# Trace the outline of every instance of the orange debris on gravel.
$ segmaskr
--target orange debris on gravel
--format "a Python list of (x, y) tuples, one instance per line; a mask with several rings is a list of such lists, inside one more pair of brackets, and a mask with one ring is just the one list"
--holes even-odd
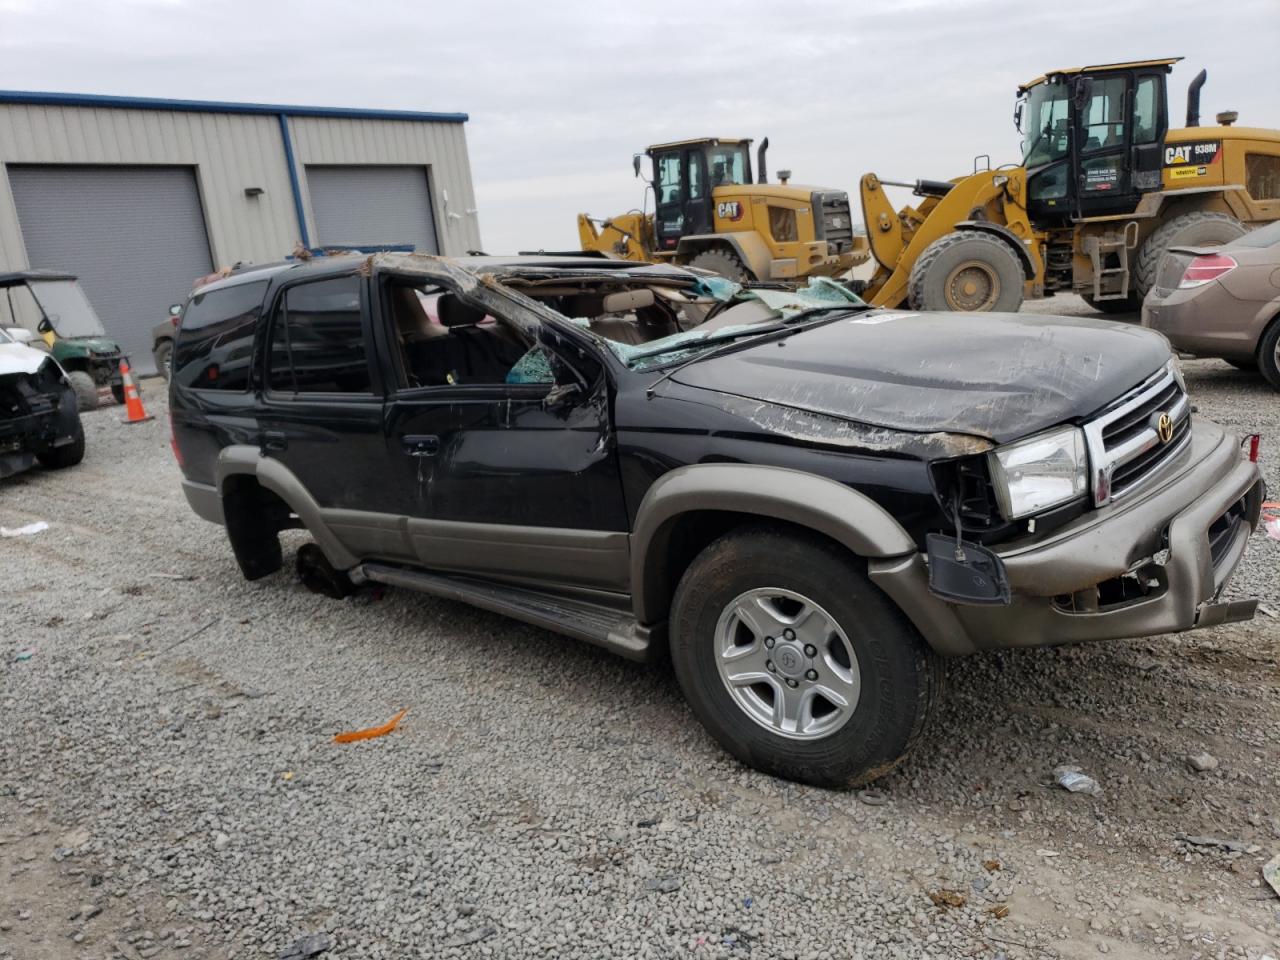
[(380, 726), (336, 734), (333, 739), (335, 743), (348, 743), (377, 738), (391, 733), (398, 725), (407, 712), (407, 707), (398, 713), (388, 722)]

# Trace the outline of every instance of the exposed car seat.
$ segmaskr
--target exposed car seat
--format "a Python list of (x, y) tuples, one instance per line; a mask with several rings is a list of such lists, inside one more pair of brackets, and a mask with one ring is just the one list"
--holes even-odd
[(444, 336), (432, 337), (405, 345), (410, 367), (415, 379), (425, 385), (464, 384), (502, 384), (512, 366), (527, 352), (528, 346), (505, 336), (498, 324), (483, 324), (487, 316), (483, 310), (467, 303), (454, 294), (447, 293), (440, 296), (436, 308), (440, 322), (447, 332)]

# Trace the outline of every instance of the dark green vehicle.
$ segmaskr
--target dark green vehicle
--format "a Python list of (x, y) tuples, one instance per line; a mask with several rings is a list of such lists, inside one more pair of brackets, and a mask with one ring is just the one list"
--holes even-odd
[(123, 355), (119, 344), (107, 337), (101, 321), (74, 275), (52, 271), (31, 270), (20, 272), (0, 273), (0, 326), (22, 327), (38, 334), (46, 348), (66, 373), (75, 391), (79, 410), (93, 410), (99, 405), (98, 392), (100, 387), (109, 386), (117, 404), (125, 399), (119, 366)]

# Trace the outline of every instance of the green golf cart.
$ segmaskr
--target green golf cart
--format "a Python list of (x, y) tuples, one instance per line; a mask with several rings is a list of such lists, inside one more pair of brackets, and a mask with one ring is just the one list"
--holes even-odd
[(18, 272), (0, 273), (0, 326), (26, 328), (42, 338), (31, 345), (46, 348), (65, 371), (75, 391), (79, 410), (93, 410), (99, 405), (98, 392), (100, 387), (108, 385), (117, 403), (123, 402), (124, 396), (120, 367), (122, 352), (119, 344), (107, 337), (101, 321), (74, 275), (50, 271), (30, 270)]

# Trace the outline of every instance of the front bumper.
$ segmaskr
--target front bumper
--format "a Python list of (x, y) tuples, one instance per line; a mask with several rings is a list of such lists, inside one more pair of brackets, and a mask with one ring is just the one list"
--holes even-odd
[(927, 569), (920, 555), (871, 562), (871, 578), (900, 605), (938, 652), (956, 654), (991, 648), (1026, 647), (1177, 632), (1252, 617), (1257, 601), (1218, 602), (1219, 595), (1244, 554), (1247, 539), (1258, 524), (1264, 490), (1257, 466), (1241, 458), (1239, 438), (1214, 424), (1198, 420), (1187, 449), (1166, 465), (1141, 496), (1089, 512), (1042, 540), (1006, 545), (996, 549), (1005, 565), (1013, 596), (1009, 606), (986, 607), (946, 603), (928, 592)]

